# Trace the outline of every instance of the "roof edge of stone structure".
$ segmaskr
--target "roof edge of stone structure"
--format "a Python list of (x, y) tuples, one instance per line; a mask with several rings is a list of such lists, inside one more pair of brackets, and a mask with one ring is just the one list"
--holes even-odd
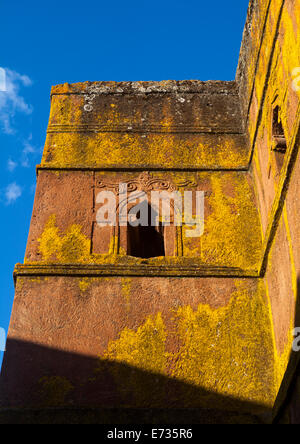
[(119, 82), (109, 81), (87, 82), (83, 82), (71, 84), (67, 83), (53, 86), (51, 91), (51, 95), (70, 94), (138, 94), (163, 93), (190, 93), (211, 94), (238, 95), (238, 89), (235, 81), (211, 81), (189, 80), (176, 81), (174, 80), (169, 80), (165, 81), (133, 81)]

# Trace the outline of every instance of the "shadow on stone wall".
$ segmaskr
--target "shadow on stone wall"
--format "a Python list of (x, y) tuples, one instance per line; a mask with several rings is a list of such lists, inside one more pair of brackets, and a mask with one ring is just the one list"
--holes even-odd
[(9, 339), (2, 369), (0, 389), (0, 423), (80, 423), (125, 424), (135, 423), (148, 424), (186, 424), (259, 423), (269, 420), (271, 413), (266, 407), (213, 393), (192, 385), (158, 374), (153, 374), (128, 365), (55, 350), (38, 345)]

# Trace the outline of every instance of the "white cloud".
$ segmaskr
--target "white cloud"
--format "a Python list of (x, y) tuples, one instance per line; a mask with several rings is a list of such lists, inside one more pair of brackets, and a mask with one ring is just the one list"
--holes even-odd
[(22, 195), (22, 191), (21, 187), (14, 182), (7, 186), (5, 193), (6, 202), (8, 205), (13, 203)]
[(5, 68), (0, 68), (2, 73), (5, 71), (5, 81), (2, 75), (2, 90), (0, 90), (0, 125), (6, 134), (13, 134), (14, 132), (12, 121), (17, 113), (28, 115), (32, 113), (32, 106), (26, 102), (24, 98), (20, 93), (21, 87), (28, 87), (32, 85), (31, 79), (27, 76)]
[(4, 69), (0, 67), (0, 91), (5, 91), (6, 89), (6, 73)]
[(29, 140), (24, 142), (24, 147), (22, 152), (22, 156), (21, 163), (23, 167), (28, 167), (30, 166), (29, 159), (30, 154), (32, 154), (36, 153), (36, 149), (30, 142), (31, 138), (30, 136)]
[(16, 168), (18, 166), (17, 162), (16, 162), (11, 159), (9, 159), (7, 163), (7, 167), (10, 172), (13, 172)]

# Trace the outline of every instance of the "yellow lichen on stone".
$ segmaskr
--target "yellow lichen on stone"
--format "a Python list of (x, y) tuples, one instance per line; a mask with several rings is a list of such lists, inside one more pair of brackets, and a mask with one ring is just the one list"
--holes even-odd
[[(271, 321), (263, 281), (259, 282), (255, 290), (250, 290), (246, 280), (238, 280), (230, 302), (227, 306), (214, 309), (207, 305), (199, 305), (196, 310), (189, 306), (181, 306), (173, 315), (175, 326), (168, 332), (161, 314), (149, 317), (136, 331), (125, 328), (120, 334), (119, 338), (110, 342), (106, 351), (101, 357), (101, 359), (122, 363), (144, 371), (161, 374), (203, 390), (206, 396), (219, 394), (225, 397), (243, 400), (265, 406), (272, 406), (276, 395), (274, 376), (274, 356)], [(169, 342), (174, 340), (174, 336), (180, 339), (179, 351), (167, 352)], [(206, 405), (206, 400), (188, 398), (186, 401), (189, 405), (200, 404)], [(119, 374), (115, 371), (116, 382), (124, 387)], [(137, 386), (133, 380), (132, 390), (143, 390), (143, 385)]]
[(43, 255), (43, 260), (47, 262), (53, 259), (57, 256), (61, 250), (61, 239), (59, 230), (56, 224), (56, 215), (51, 215), (45, 226), (44, 230), (40, 239), (38, 239), (39, 243), (39, 252)]
[[(175, 256), (148, 259), (147, 263), (154, 265), (182, 265), (201, 264), (237, 267), (248, 269), (254, 269), (258, 260), (260, 245), (260, 225), (253, 198), (253, 193), (244, 173), (228, 173), (228, 178), (223, 176), (222, 173), (200, 173), (199, 177), (189, 176), (198, 182), (202, 180), (212, 188), (212, 192), (208, 202), (212, 211), (205, 219), (203, 236), (192, 238), (186, 236), (186, 230), (192, 229), (184, 225), (176, 230)], [(39, 251), (42, 256), (42, 262), (49, 263), (71, 263), (129, 265), (139, 265), (143, 263), (143, 259), (128, 256), (117, 235), (111, 235), (108, 254), (92, 254), (91, 249), (91, 240), (85, 236), (80, 225), (72, 225), (64, 232), (57, 227), (55, 215), (51, 215), (39, 239)], [(181, 174), (173, 173), (172, 180), (176, 183), (189, 177)], [(228, 179), (229, 177), (233, 189), (227, 194)]]
[(249, 295), (249, 291), (243, 281), (236, 281), (236, 289), (228, 306), (213, 310), (207, 305), (199, 305), (195, 312), (191, 307), (180, 307), (177, 313), (178, 330), (182, 343), (174, 371), (174, 376), (192, 384), (203, 387), (209, 392), (215, 392), (226, 396), (230, 396), (264, 405), (271, 406), (276, 394), (274, 386), (273, 373), (273, 352), (271, 338), (271, 322), (264, 294), (263, 282), (258, 285), (257, 295)]
[(288, 245), (289, 247), (290, 261), (292, 276), (291, 276), (293, 292), (294, 294), (295, 301), (297, 304), (298, 291), (298, 287), (297, 283), (298, 279), (297, 274), (295, 262), (293, 247), (293, 243), (291, 235), (291, 232), (289, 224), (287, 210), (286, 206), (285, 204), (283, 211), (283, 216), (285, 227), (287, 238)]
[(148, 316), (144, 324), (137, 329), (136, 331), (126, 328), (121, 332), (118, 340), (110, 342), (106, 352), (103, 357), (110, 360), (131, 365), (139, 369), (152, 372), (163, 373), (166, 367), (167, 359), (165, 347), (166, 336), (165, 326), (160, 312), (155, 317)]
[(86, 292), (89, 287), (90, 287), (92, 279), (90, 278), (83, 278), (83, 279), (79, 281), (79, 287), (82, 292)]
[(130, 278), (122, 278), (121, 281), (122, 295), (124, 296), (126, 303), (126, 309), (129, 310), (130, 306), (130, 295), (131, 291), (132, 279)]
[(212, 193), (209, 203), (212, 208), (212, 213), (205, 218), (205, 230), (204, 234), (201, 238), (201, 258), (204, 263), (226, 266), (234, 266), (246, 269), (256, 266), (260, 259), (262, 239), (261, 238), (259, 215), (253, 200), (253, 193), (245, 177), (237, 176), (231, 178), (233, 187), (234, 197), (225, 191), (228, 184), (227, 178), (222, 175), (215, 175), (211, 177), (212, 187)]
[(41, 388), (40, 391), (40, 395), (42, 404), (48, 407), (56, 407), (61, 405), (65, 405), (66, 397), (74, 388), (70, 382), (66, 378), (55, 376), (49, 377), (44, 377), (40, 379), (39, 383)]
[(287, 342), (282, 353), (279, 352), (275, 343), (275, 380), (277, 391), (278, 392), (282, 383), (289, 364), (292, 352), (292, 348), (294, 339), (293, 333), (294, 329), (294, 319), (291, 320), (290, 328), (288, 333)]
[(61, 249), (58, 255), (59, 261), (67, 263), (82, 262), (90, 255), (90, 240), (85, 237), (80, 226), (76, 225), (72, 225), (67, 231), (61, 242)]
[(73, 224), (66, 232), (64, 236), (56, 225), (56, 215), (51, 215), (40, 238), (38, 239), (39, 243), (39, 251), (42, 255), (44, 262), (52, 262), (59, 261), (64, 263), (83, 262), (90, 254), (90, 240), (85, 237), (80, 226)]
[(48, 134), (43, 157), (42, 164), (55, 167), (68, 167), (84, 165), (85, 167), (122, 166), (132, 167), (133, 165), (150, 166), (162, 166), (169, 168), (184, 167), (189, 168), (198, 165), (204, 168), (238, 168), (245, 167), (248, 162), (248, 151), (245, 146), (245, 141), (239, 141), (225, 134), (223, 140), (205, 139), (201, 136), (192, 135), (188, 138), (182, 138), (173, 134), (150, 134), (145, 137), (138, 134), (113, 133), (99, 133), (88, 135), (83, 135), (79, 133), (71, 133)]

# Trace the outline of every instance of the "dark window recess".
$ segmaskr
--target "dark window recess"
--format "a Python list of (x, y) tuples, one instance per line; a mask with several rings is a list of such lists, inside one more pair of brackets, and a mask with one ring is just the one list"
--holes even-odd
[(286, 152), (287, 146), (286, 140), (281, 120), (280, 119), (280, 109), (277, 105), (273, 112), (272, 132), (273, 138), (273, 144), (272, 149), (277, 152), (284, 153)]
[(148, 211), (149, 218), (148, 222), (148, 226), (146, 227), (141, 226), (135, 227), (128, 225), (127, 230), (127, 254), (130, 256), (146, 259), (157, 257), (165, 256), (164, 235), (164, 228), (162, 225), (155, 227), (151, 227), (151, 207), (149, 204)]

